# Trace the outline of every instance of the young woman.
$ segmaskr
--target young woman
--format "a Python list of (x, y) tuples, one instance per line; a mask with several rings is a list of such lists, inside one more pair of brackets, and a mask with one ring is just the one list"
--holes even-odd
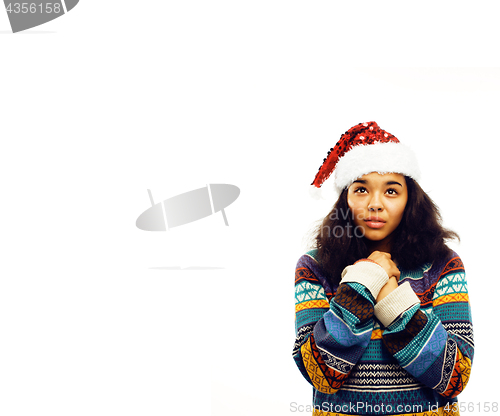
[(316, 231), (314, 248), (299, 259), (295, 273), (296, 333), (293, 357), (304, 378), (313, 386), (312, 414), (317, 416), (358, 415), (459, 415), (457, 396), (468, 383), (473, 356), (473, 333), (464, 267), (459, 256), (445, 245), (445, 241), (459, 236), (441, 226), (438, 209), (418, 184), (419, 172), (414, 154), (395, 137), (383, 130), (374, 121), (355, 126), (345, 133), (328, 154), (313, 183), (316, 189), (334, 172), (334, 185), (340, 195), (333, 208)]

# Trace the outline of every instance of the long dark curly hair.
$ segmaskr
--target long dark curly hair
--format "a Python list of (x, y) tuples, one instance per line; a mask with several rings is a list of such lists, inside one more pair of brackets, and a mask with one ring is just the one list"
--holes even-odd
[[(453, 231), (444, 228), (441, 224), (442, 219), (438, 208), (432, 200), (412, 178), (405, 176), (408, 193), (408, 198), (402, 220), (394, 232), (391, 243), (391, 257), (398, 265), (399, 269), (412, 270), (447, 255), (451, 252), (445, 242), (452, 239), (460, 240), (458, 234)], [(368, 257), (369, 253), (365, 237), (361, 235), (357, 235), (352, 213), (349, 208), (347, 200), (347, 188), (342, 191), (331, 211), (313, 231), (313, 246), (318, 249), (318, 257), (320, 266), (334, 288), (339, 284), (342, 272), (345, 267), (354, 263), (359, 259)]]

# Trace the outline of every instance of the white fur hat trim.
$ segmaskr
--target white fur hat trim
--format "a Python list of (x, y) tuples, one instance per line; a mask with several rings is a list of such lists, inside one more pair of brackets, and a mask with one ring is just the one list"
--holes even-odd
[(343, 189), (351, 185), (355, 180), (368, 173), (377, 172), (381, 174), (390, 173), (398, 173), (412, 178), (417, 181), (421, 178), (417, 160), (413, 151), (407, 146), (401, 143), (394, 143), (378, 143), (367, 145), (359, 145), (350, 150), (339, 160), (335, 169), (335, 187), (339, 195)]

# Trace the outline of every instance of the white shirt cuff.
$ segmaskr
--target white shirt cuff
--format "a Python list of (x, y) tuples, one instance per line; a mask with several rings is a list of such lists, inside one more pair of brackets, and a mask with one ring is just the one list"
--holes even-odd
[(341, 283), (350, 282), (354, 282), (359, 283), (366, 287), (371, 293), (375, 300), (376, 299), (381, 289), (388, 281), (389, 277), (383, 267), (372, 261), (360, 261), (352, 265), (348, 266), (343, 270), (342, 275)]
[(420, 300), (413, 290), (409, 282), (405, 282), (390, 293), (374, 306), (374, 314), (383, 325), (387, 327), (398, 317), (405, 311), (415, 305), (420, 303)]

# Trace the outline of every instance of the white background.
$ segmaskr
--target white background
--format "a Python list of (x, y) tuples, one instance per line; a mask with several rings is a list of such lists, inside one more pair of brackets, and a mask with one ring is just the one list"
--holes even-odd
[[(326, 215), (333, 201), (313, 201), (307, 191), (324, 157), (343, 132), (357, 123), (373, 120), (414, 149), (421, 164), (423, 187), (440, 207), (445, 225), (459, 232), (463, 242), (453, 245), (466, 265), (475, 328), (476, 354), (469, 384), (459, 399), (477, 406), (500, 399), (495, 387), (498, 362), (496, 353), (498, 292), (498, 163), (500, 74), (497, 49), (498, 26), (493, 2), (383, 2), (358, 2), (349, 7), (330, 2), (263, 1), (146, 2), (82, 0), (68, 15), (29, 31), (11, 35), (7, 15), (0, 12), (1, 83), (0, 100), (1, 245), (0, 278), (0, 415), (202, 415), (263, 415), (310, 414), (292, 411), (291, 403), (308, 406), (312, 391), (295, 366), (291, 354), (294, 338), (293, 278), (296, 261), (306, 249), (303, 239), (315, 221)], [(209, 183), (231, 183), (242, 189), (239, 199), (226, 209), (228, 228), (220, 214), (163, 233), (140, 231), (134, 221), (150, 205), (148, 188), (157, 202)], [(222, 267), (214, 270), (160, 270), (168, 266)]]

